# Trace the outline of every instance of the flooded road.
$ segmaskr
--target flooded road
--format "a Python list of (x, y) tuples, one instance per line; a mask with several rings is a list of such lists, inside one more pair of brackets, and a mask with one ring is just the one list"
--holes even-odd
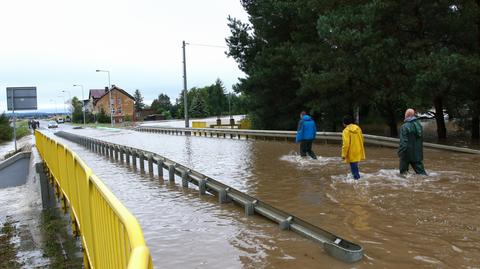
[(425, 150), (425, 166), (430, 177), (411, 175), (404, 178), (398, 176), (396, 150), (387, 148), (366, 147), (367, 161), (361, 163), (361, 181), (353, 181), (348, 174), (348, 168), (339, 158), (339, 145), (314, 145), (314, 151), (320, 156), (319, 160), (303, 159), (296, 154), (297, 146), (290, 142), (252, 141), (163, 135), (121, 130), (116, 131), (85, 129), (70, 132), (152, 151), (174, 160), (302, 218), (320, 227), (363, 246), (365, 253), (364, 260), (354, 264), (345, 264), (327, 256), (318, 245), (291, 232), (280, 231), (275, 224), (259, 217), (244, 217), (243, 210), (230, 204), (219, 205), (214, 197), (200, 197), (194, 189), (184, 190), (179, 183), (175, 185), (141, 176), (127, 168), (96, 155), (73, 143), (66, 142), (118, 196), (138, 219), (142, 227), (155, 264), (159, 268), (311, 268), (478, 268), (480, 261), (480, 183), (479, 156), (431, 150)]

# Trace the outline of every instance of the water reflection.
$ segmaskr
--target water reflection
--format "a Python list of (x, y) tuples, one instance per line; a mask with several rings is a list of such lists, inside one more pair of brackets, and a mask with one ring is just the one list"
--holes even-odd
[[(480, 250), (479, 215), (480, 169), (474, 169), (480, 160), (480, 156), (425, 150), (425, 165), (430, 176), (409, 175), (403, 178), (398, 175), (398, 160), (395, 149), (367, 147), (367, 162), (361, 163), (362, 180), (356, 181), (351, 179), (347, 165), (341, 162), (339, 145), (314, 145), (320, 160), (302, 159), (296, 155), (297, 145), (286, 142), (252, 141), (163, 135), (125, 131), (114, 133), (87, 129), (73, 131), (76, 133), (153, 151), (179, 162), (270, 203), (350, 240), (361, 243), (365, 250), (365, 259), (353, 265), (344, 264), (324, 255), (319, 246), (291, 233), (279, 231), (274, 224), (258, 217), (244, 218), (243, 210), (230, 205), (218, 205), (215, 198), (199, 197), (195, 190), (185, 190), (177, 185), (164, 184), (118, 168), (119, 164), (105, 163), (105, 159), (87, 152), (78, 146), (72, 145), (95, 171), (108, 183), (140, 220), (155, 260), (161, 265), (166, 262), (160, 257), (181, 257), (182, 261), (167, 261), (167, 268), (187, 267), (274, 268), (317, 268), (321, 265), (330, 268), (408, 268), (432, 267), (467, 268), (480, 264)], [(200, 249), (206, 254), (225, 256), (221, 263), (201, 255), (190, 249)]]

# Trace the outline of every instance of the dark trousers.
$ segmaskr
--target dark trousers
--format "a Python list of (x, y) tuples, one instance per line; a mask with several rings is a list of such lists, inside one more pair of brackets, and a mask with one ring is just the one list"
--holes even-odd
[(312, 144), (313, 140), (306, 140), (300, 142), (300, 154), (302, 157), (307, 155), (308, 154), (311, 158), (316, 159), (317, 159), (316, 155), (315, 154), (312, 150)]
[(409, 165), (413, 166), (412, 167), (416, 173), (416, 174), (427, 175), (427, 174), (425, 171), (424, 166), (422, 161), (416, 162), (411, 162), (401, 159), (400, 160), (400, 174), (403, 174), (409, 171)]
[(350, 162), (350, 166), (352, 174), (355, 180), (359, 179), (360, 177), (359, 171), (358, 162), (352, 162), (351, 164)]

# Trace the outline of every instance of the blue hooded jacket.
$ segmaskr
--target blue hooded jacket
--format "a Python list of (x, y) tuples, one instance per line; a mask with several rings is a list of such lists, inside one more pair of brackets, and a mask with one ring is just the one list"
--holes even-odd
[(311, 140), (315, 139), (316, 135), (316, 125), (314, 120), (308, 115), (304, 115), (302, 119), (300, 121), (298, 125), (298, 128), (296, 138), (296, 142), (299, 142), (307, 140)]

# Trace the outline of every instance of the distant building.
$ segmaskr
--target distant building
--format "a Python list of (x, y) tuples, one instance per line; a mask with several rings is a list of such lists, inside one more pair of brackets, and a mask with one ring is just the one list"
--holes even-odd
[(141, 121), (147, 121), (152, 120), (150, 121), (157, 120), (163, 120), (167, 119), (162, 115), (158, 114), (155, 113), (157, 112), (153, 109), (143, 109), (139, 111), (136, 111), (136, 115), (135, 116), (136, 120)]
[(106, 86), (105, 89), (90, 89), (89, 93), (89, 97), (88, 100), (85, 101), (85, 107), (87, 112), (94, 113), (95, 115), (95, 108), (94, 106), (97, 101), (108, 91), (108, 88)]
[[(91, 111), (93, 114), (97, 114), (103, 109), (109, 117), (113, 111), (113, 118), (115, 123), (120, 123), (126, 121), (131, 121), (135, 119), (134, 101), (134, 97), (128, 93), (124, 90), (114, 85), (113, 84), (111, 89), (106, 88), (105, 90), (91, 89), (89, 95), (89, 99), (87, 107), (87, 111)], [(108, 110), (109, 104), (109, 92), (111, 92), (112, 104), (112, 111)]]

